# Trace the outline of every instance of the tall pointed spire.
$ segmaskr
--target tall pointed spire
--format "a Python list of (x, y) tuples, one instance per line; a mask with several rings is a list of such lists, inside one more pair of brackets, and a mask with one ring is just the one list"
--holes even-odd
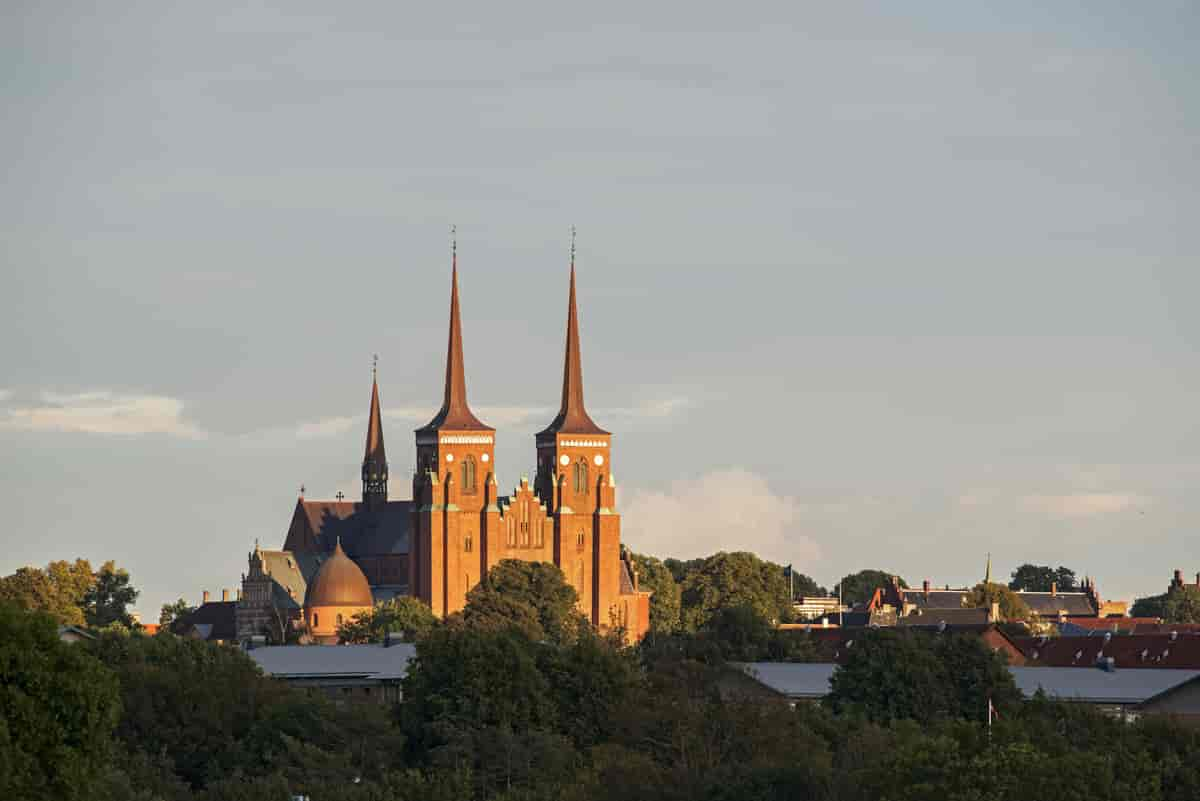
[(576, 296), (575, 253), (575, 230), (572, 226), (571, 235), (569, 297), (561, 406), (557, 416), (547, 429), (540, 433), (608, 434), (594, 423), (585, 409)]
[(452, 277), (450, 313), (444, 396), (443, 404), (438, 414), (421, 431), (443, 428), (493, 430), (481, 421), (471, 412), (467, 400), (457, 273), (457, 253), (456, 228), (452, 227)]
[(991, 584), (991, 558), (990, 551), (987, 555), (986, 567), (984, 581), (985, 584)]
[(373, 380), (364, 457), (362, 468), (362, 488), (363, 503), (387, 502), (387, 477), (388, 469), (385, 451), (377, 377), (377, 355), (373, 360)]

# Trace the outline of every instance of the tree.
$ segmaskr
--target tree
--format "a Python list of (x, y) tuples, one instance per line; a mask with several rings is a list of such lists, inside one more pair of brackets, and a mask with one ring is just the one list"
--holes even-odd
[(1035, 615), (1019, 594), (1001, 584), (981, 582), (970, 591), (963, 603), (964, 608), (990, 608), (993, 602), (998, 604), (1000, 617), (1006, 622), (1030, 622), (1034, 619)]
[(34, 798), (80, 799), (93, 797), (89, 789), (104, 777), (112, 748), (111, 734), (121, 710), (116, 677), (81, 646), (62, 642), (57, 635), (57, 620), (47, 612), (30, 612), (9, 603), (0, 603), (0, 797), (17, 799)]
[(159, 625), (164, 629), (170, 629), (172, 624), (194, 611), (196, 608), (188, 604), (186, 600), (180, 598), (176, 602), (163, 605), (160, 612)]
[(535, 641), (548, 640), (558, 642), (572, 639), (586, 623), (578, 608), (578, 595), (557, 566), (549, 563), (507, 559), (494, 566), (480, 583), (467, 594), (467, 603), (462, 613), (463, 620), (469, 627), (493, 630), (515, 626), (522, 629), (529, 638)]
[(1144, 597), (1135, 599), (1130, 611), (1130, 615), (1134, 617), (1157, 618), (1165, 618), (1165, 606), (1168, 595), (1164, 593), (1159, 595)]
[(788, 583), (781, 566), (762, 560), (748, 552), (721, 552), (706, 558), (699, 567), (688, 574), (681, 591), (682, 621), (685, 628), (694, 631), (705, 627), (719, 608), (748, 605), (769, 621), (788, 620), (791, 614)]
[[(822, 597), (828, 595), (828, 591), (817, 583), (813, 578), (805, 574), (793, 571), (789, 579), (789, 583), (792, 593), (792, 599), (795, 601), (807, 596), (815, 596)], [(790, 568), (785, 568), (785, 575)]]
[(663, 562), (654, 557), (637, 554), (632, 554), (632, 559), (639, 573), (639, 587), (653, 592), (650, 602), (650, 631), (658, 633), (669, 633), (679, 629), (681, 617), (681, 590), (673, 574)]
[(663, 561), (664, 566), (670, 571), (677, 584), (682, 584), (688, 575), (693, 571), (699, 568), (705, 560), (701, 558), (686, 560), (681, 560), (673, 558), (668, 558)]
[(1163, 616), (1164, 622), (1174, 624), (1185, 624), (1200, 623), (1200, 588), (1192, 586), (1174, 587), (1168, 593), (1163, 606)]
[(989, 696), (997, 708), (1007, 711), (1017, 708), (1021, 698), (1003, 657), (987, 648), (979, 637), (966, 634), (938, 634), (908, 629), (868, 629), (855, 637), (846, 661), (834, 672), (827, 704), (837, 713), (857, 711), (876, 723), (908, 719), (926, 722), (945, 717), (979, 720), (986, 715), (986, 703)]
[(1032, 592), (1050, 592), (1053, 586), (1058, 592), (1072, 592), (1079, 591), (1075, 572), (1061, 565), (1056, 569), (1049, 566), (1026, 563), (1020, 566), (1013, 571), (1008, 587), (1013, 590)]
[(95, 583), (84, 596), (83, 601), (85, 617), (89, 626), (104, 627), (117, 623), (132, 629), (136, 624), (128, 610), (140, 593), (131, 586), (128, 571), (115, 567), (115, 562), (110, 560), (103, 565), (96, 575)]
[(340, 643), (356, 643), (383, 642), (387, 634), (398, 633), (405, 642), (415, 642), (428, 634), (438, 623), (429, 606), (413, 596), (400, 596), (379, 603), (371, 610), (357, 614), (337, 629)]
[(45, 569), (22, 567), (13, 574), (0, 580), (0, 601), (7, 600), (24, 608), (44, 611), (55, 617), (61, 624), (80, 626), (86, 625), (83, 607), (85, 595), (96, 581), (88, 560), (78, 559), (73, 563), (58, 561), (50, 562)]
[[(844, 604), (849, 605), (868, 602), (876, 589), (884, 587), (890, 584), (895, 574), (880, 570), (866, 569), (845, 576), (830, 592), (834, 595), (838, 595), (840, 586), (841, 598)], [(903, 578), (897, 577), (900, 587), (907, 589), (908, 585)]]

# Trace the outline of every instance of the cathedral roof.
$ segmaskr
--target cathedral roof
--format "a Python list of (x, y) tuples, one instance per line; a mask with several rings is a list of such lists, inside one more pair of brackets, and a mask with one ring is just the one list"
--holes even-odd
[(467, 400), (457, 277), (456, 255), (452, 269), (452, 284), (444, 398), (442, 407), (432, 420), (417, 433), (426, 433), (445, 429), (456, 430), (495, 430), (479, 420), (470, 409)]
[(297, 505), (297, 514), (302, 515), (312, 536), (312, 541), (295, 541), (290, 534), (284, 548), (293, 552), (329, 551), (339, 538), (347, 552), (354, 557), (408, 553), (412, 503), (408, 500), (392, 501), (370, 508), (361, 502), (341, 501), (324, 501), (300, 499)]
[(539, 436), (554, 434), (604, 435), (609, 433), (598, 426), (590, 417), (585, 409), (576, 299), (574, 260), (572, 256), (570, 279), (568, 313), (561, 406), (558, 414), (551, 423)]
[(326, 559), (308, 585), (305, 601), (305, 606), (309, 608), (325, 606), (373, 606), (373, 598), (367, 578), (359, 567), (344, 553), (339, 540), (331, 556)]

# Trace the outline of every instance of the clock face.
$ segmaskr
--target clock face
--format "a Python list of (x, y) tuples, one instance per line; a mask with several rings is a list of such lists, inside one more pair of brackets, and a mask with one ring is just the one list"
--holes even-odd
[(568, 456), (564, 454), (560, 458), (560, 463), (564, 466), (568, 465), (571, 462)]
[(598, 453), (594, 458), (594, 463), (598, 466), (603, 465), (604, 461), (604, 457)]
[(480, 458), (482, 462), (488, 462), (490, 458), (488, 453), (483, 453)]
[(451, 453), (447, 453), (444, 459), (448, 462), (452, 462), (454, 459), (454, 455)]

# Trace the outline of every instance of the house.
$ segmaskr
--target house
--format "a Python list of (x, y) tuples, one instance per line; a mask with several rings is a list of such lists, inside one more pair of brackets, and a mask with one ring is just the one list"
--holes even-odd
[(1082, 636), (1038, 637), (1017, 637), (1012, 640), (1025, 656), (1025, 663), (1032, 667), (1078, 668), (1106, 664), (1122, 669), (1173, 669), (1200, 670), (1200, 634), (1187, 633), (1139, 634), (1122, 635), (1105, 632)]
[(291, 685), (325, 693), (337, 702), (360, 701), (383, 704), (398, 702), (401, 698), (401, 683), (410, 660), (415, 656), (416, 648), (413, 644), (389, 641), (382, 644), (327, 646), (269, 646), (249, 647), (246, 652), (266, 674)]
[(71, 625), (58, 625), (58, 634), (60, 641), (68, 643), (75, 643), (87, 640), (94, 640), (95, 636), (84, 629)]
[(201, 605), (189, 613), (178, 619), (172, 626), (172, 630), (182, 636), (220, 643), (237, 641), (236, 616), (237, 602), (229, 599), (229, 591), (225, 590), (222, 601), (210, 601), (208, 592), (204, 591)]

